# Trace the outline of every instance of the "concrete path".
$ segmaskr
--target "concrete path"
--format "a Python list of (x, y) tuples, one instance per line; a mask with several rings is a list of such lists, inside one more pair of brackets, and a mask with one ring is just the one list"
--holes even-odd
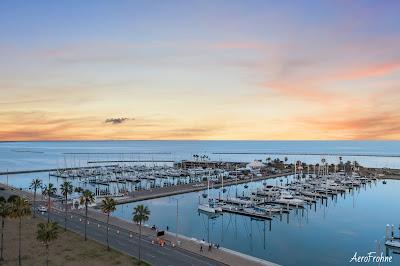
[[(250, 266), (265, 265), (276, 266), (277, 264), (260, 259), (227, 249), (214, 247), (208, 252), (208, 243), (201, 243), (183, 236), (178, 236), (178, 240), (180, 244), (176, 246), (176, 239), (175, 234), (167, 233), (164, 238), (168, 244), (162, 247), (151, 242), (155, 239), (156, 231), (147, 227), (142, 227), (143, 245), (142, 258), (153, 265), (226, 265), (239, 266), (246, 265)], [(115, 217), (110, 217), (110, 227), (109, 236), (110, 246), (120, 251), (132, 256), (138, 257), (138, 237), (139, 227), (135, 223)], [(106, 215), (97, 210), (89, 209), (87, 231), (89, 238), (105, 244), (106, 242)], [(83, 210), (77, 211), (69, 211), (67, 224), (69, 229), (82, 235), (84, 231), (84, 223), (85, 219)], [(0, 186), (5, 189), (0, 191), (0, 195), (7, 198), (11, 195), (16, 194), (32, 200), (33, 194), (27, 191), (13, 189), (2, 184)], [(60, 227), (64, 225), (64, 210), (55, 208), (50, 213), (50, 218), (60, 223)], [(43, 218), (47, 219), (47, 213), (42, 213)], [(199, 251), (202, 244), (203, 252)], [(41, 195), (36, 197), (40, 201)]]

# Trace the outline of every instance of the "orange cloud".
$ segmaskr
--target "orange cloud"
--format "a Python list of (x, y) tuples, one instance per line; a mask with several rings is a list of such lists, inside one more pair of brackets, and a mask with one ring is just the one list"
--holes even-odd
[(317, 103), (324, 101), (324, 102), (329, 101), (334, 98), (338, 97), (338, 93), (316, 88), (316, 85), (310, 83), (304, 82), (303, 83), (299, 82), (288, 83), (284, 82), (275, 81), (273, 82), (268, 82), (263, 84), (262, 86), (267, 89), (280, 95), (297, 99), (310, 101), (314, 101)]
[(198, 122), (194, 127), (182, 127), (177, 123), (167, 119), (155, 119), (138, 117), (137, 119), (130, 119), (130, 123), (123, 123), (119, 121), (125, 118), (109, 119), (110, 123), (117, 121), (118, 127), (112, 126), (108, 127), (104, 125), (104, 118), (95, 117), (65, 118), (53, 113), (37, 112), (4, 112), (0, 114), (0, 122), (2, 126), (0, 129), (0, 140), (4, 141), (8, 140), (12, 141), (49, 140), (95, 140), (116, 139), (127, 140), (131, 139), (144, 140), (159, 139), (163, 140), (180, 139), (205, 139), (214, 137), (224, 128), (221, 123), (213, 124), (207, 121), (203, 122)]
[(353, 80), (366, 78), (384, 76), (392, 73), (400, 69), (400, 61), (398, 62), (390, 62), (377, 65), (368, 66), (359, 68), (359, 69), (349, 71), (344, 73), (340, 73), (337, 77), (338, 79), (345, 80)]
[(327, 117), (326, 119), (310, 118), (305, 118), (297, 119), (297, 122), (300, 121), (300, 126), (308, 128), (310, 130), (316, 130), (320, 132), (320, 134), (324, 134), (324, 132), (328, 132), (341, 138), (348, 139), (354, 139), (358, 140), (367, 139), (379, 139), (383, 140), (396, 139), (400, 139), (400, 115), (395, 113), (381, 112), (379, 113), (360, 116), (354, 116), (350, 113), (346, 115), (342, 115), (337, 117)]

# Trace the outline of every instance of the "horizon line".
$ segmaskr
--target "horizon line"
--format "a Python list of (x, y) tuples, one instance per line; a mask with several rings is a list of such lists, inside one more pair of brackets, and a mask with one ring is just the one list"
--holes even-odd
[(337, 142), (341, 141), (344, 142), (358, 142), (356, 141), (363, 142), (396, 142), (400, 141), (400, 140), (370, 139), (307, 139), (279, 139), (275, 140), (267, 139), (208, 139), (149, 139), (97, 139), (99, 140), (93, 139), (82, 140), (76, 139), (77, 140), (72, 139), (54, 140), (48, 139), (50, 140), (0, 140), (0, 143), (15, 142), (91, 142), (124, 141), (162, 141), (166, 142), (171, 141), (197, 141), (201, 142), (212, 141), (244, 141), (255, 142), (259, 141), (270, 142), (281, 142), (279, 141), (294, 142)]

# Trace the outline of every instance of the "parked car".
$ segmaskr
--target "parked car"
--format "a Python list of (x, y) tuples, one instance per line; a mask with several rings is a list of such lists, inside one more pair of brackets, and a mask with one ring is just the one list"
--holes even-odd
[(47, 207), (43, 206), (40, 206), (36, 209), (40, 212), (47, 212), (48, 208), (47, 210)]

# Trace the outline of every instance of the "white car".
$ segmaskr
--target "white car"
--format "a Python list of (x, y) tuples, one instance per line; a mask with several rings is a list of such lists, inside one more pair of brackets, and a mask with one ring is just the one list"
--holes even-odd
[(40, 206), (36, 209), (40, 212), (47, 212), (48, 208), (47, 210), (47, 207), (43, 206)]

